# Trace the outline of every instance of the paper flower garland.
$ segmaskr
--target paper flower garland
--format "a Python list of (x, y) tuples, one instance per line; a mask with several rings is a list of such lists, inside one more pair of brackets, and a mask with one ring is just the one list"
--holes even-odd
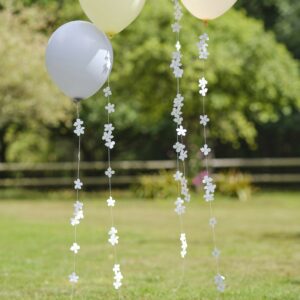
[[(212, 236), (214, 248), (212, 252), (212, 255), (216, 261), (217, 274), (214, 278), (214, 282), (218, 291), (223, 293), (225, 290), (225, 277), (218, 273), (220, 269), (219, 263), (221, 251), (217, 248), (216, 243), (216, 237), (215, 228), (217, 224), (217, 220), (213, 215), (212, 202), (215, 198), (216, 183), (215, 185), (213, 179), (209, 174), (208, 163), (208, 155), (210, 154), (211, 150), (207, 143), (207, 126), (210, 120), (208, 116), (205, 113), (205, 101), (208, 91), (208, 82), (205, 77), (204, 70), (203, 68), (203, 76), (199, 80), (199, 93), (202, 97), (202, 103), (203, 111), (200, 117), (200, 124), (203, 128), (204, 144), (200, 149), (200, 150), (204, 157), (204, 163), (206, 170), (206, 175), (203, 180), (204, 190), (204, 200), (209, 203), (210, 210), (210, 214), (209, 225), (212, 231)], [(200, 36), (200, 40), (197, 45), (199, 50), (199, 57), (203, 62), (208, 59), (209, 55), (208, 48), (209, 35), (205, 33)]]
[[(180, 78), (182, 78), (184, 72), (181, 60), (182, 56), (181, 51), (181, 46), (179, 38), (179, 34), (181, 29), (180, 21), (183, 15), (182, 12), (181, 7), (178, 0), (173, 0), (175, 23), (171, 25), (173, 32), (176, 33), (176, 39), (175, 50), (172, 54), (172, 59), (170, 67), (171, 68), (176, 79), (177, 87), (177, 93), (173, 101), (173, 107), (171, 115), (176, 126), (176, 133), (177, 140), (173, 147), (176, 153), (177, 167), (176, 173), (174, 175), (174, 180), (177, 182), (178, 190), (177, 200), (175, 202), (175, 213), (178, 214), (181, 228), (180, 240), (181, 242), (181, 250), (180, 254), (182, 258), (185, 258), (187, 254), (187, 244), (186, 235), (184, 232), (182, 217), (186, 210), (185, 202), (190, 202), (190, 197), (187, 180), (185, 177), (185, 161), (189, 155), (183, 142), (183, 137), (187, 135), (187, 130), (182, 125), (183, 122), (182, 109), (184, 105), (184, 98), (180, 92)], [(179, 161), (182, 161), (182, 167), (180, 167)]]
[(74, 204), (74, 210), (72, 218), (70, 220), (71, 225), (74, 227), (74, 241), (70, 248), (70, 251), (73, 252), (74, 258), (74, 262), (73, 273), (69, 276), (69, 280), (72, 285), (72, 299), (74, 295), (74, 285), (79, 281), (79, 277), (76, 273), (77, 259), (77, 255), (80, 249), (80, 245), (77, 242), (77, 227), (81, 221), (84, 217), (83, 208), (83, 203), (79, 201), (79, 191), (83, 188), (83, 184), (80, 179), (80, 159), (81, 137), (84, 133), (85, 127), (83, 127), (84, 122), (79, 118), (79, 108), (80, 104), (79, 101), (76, 101), (77, 109), (77, 118), (74, 124), (75, 129), (74, 132), (78, 139), (78, 143), (77, 166), (77, 178), (74, 182), (74, 188), (76, 192), (76, 201)]
[[(108, 80), (107, 87), (103, 89), (104, 96), (107, 98), (107, 105), (104, 107), (107, 112), (107, 122), (104, 126), (104, 132), (102, 138), (104, 142), (108, 152), (108, 167), (105, 173), (108, 179), (109, 198), (107, 200), (107, 205), (110, 209), (111, 213), (111, 227), (108, 233), (108, 242), (115, 248), (113, 252), (114, 254), (115, 262), (116, 262), (113, 268), (114, 276), (114, 280), (113, 285), (116, 290), (120, 289), (122, 285), (123, 276), (121, 272), (120, 264), (117, 263), (117, 251), (116, 247), (119, 243), (119, 239), (118, 232), (114, 224), (114, 215), (113, 210), (116, 205), (116, 200), (112, 196), (112, 178), (115, 174), (115, 172), (111, 166), (111, 150), (115, 148), (116, 142), (115, 144), (113, 133), (115, 129), (113, 125), (110, 120), (110, 115), (115, 112), (115, 105), (110, 102), (110, 97), (112, 96), (112, 92), (110, 87), (109, 78)], [(106, 67), (110, 69), (111, 67), (111, 58), (108, 52), (106, 59)]]

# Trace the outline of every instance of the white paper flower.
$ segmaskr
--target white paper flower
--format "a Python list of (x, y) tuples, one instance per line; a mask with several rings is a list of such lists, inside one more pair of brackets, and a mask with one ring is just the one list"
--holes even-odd
[(105, 131), (110, 131), (108, 132), (112, 131), (111, 132), (115, 129), (112, 124), (113, 123), (109, 123), (104, 125)]
[(185, 197), (184, 198), (185, 202), (190, 202), (191, 200), (191, 195), (188, 193), (184, 195)]
[(83, 185), (83, 183), (79, 180), (81, 179), (78, 179), (74, 181), (74, 188), (77, 190), (81, 190), (81, 189)]
[(175, 202), (175, 206), (176, 204), (175, 212), (179, 215), (183, 215), (181, 214), (185, 213), (185, 206), (182, 204), (184, 204), (184, 200), (179, 197), (178, 197), (176, 201)]
[(176, 129), (178, 135), (181, 136), (185, 136), (187, 131), (186, 129), (185, 129), (181, 126)]
[(74, 129), (74, 133), (78, 136), (80, 136), (84, 134), (85, 127), (77, 126), (75, 130)]
[(71, 218), (70, 222), (72, 226), (75, 226), (79, 224), (80, 222), (80, 220), (76, 218)]
[(77, 127), (83, 125), (83, 123), (84, 123), (81, 119), (77, 118), (74, 124), (74, 127)]
[(184, 100), (184, 97), (180, 94), (179, 93), (175, 96), (177, 97), (174, 99), (174, 105), (177, 106), (181, 105)]
[(202, 182), (205, 184), (208, 184), (213, 182), (213, 181), (212, 177), (211, 177), (207, 175), (205, 175)]
[(179, 196), (175, 202), (175, 205), (178, 206), (182, 205), (184, 202)]
[(178, 171), (176, 171), (176, 172), (173, 176), (175, 180), (176, 181), (180, 181), (183, 175), (182, 172)]
[(199, 87), (206, 87), (207, 83), (208, 83), (206, 79), (203, 77), (199, 80)]
[(105, 175), (110, 178), (115, 174), (115, 171), (111, 169), (113, 168), (109, 167), (105, 172)]
[(223, 284), (219, 284), (217, 287), (217, 290), (221, 293), (223, 293), (225, 291), (226, 287), (224, 283)]
[(175, 10), (174, 15), (176, 21), (177, 19), (177, 21), (181, 20), (181, 19), (183, 15), (182, 11), (181, 10), (181, 6), (180, 8), (179, 4), (175, 6)]
[(208, 89), (206, 88), (201, 88), (199, 92), (203, 97), (206, 96), (206, 95), (208, 91)]
[(205, 201), (208, 202), (214, 201), (214, 194), (205, 193), (203, 197), (204, 197)]
[(113, 247), (114, 246), (117, 245), (119, 241), (119, 237), (115, 235), (111, 235), (113, 236), (110, 236), (109, 241)]
[(221, 253), (221, 251), (219, 249), (215, 248), (212, 252), (212, 256), (216, 258), (219, 258)]
[(105, 108), (110, 115), (112, 113), (115, 112), (115, 106), (116, 105), (109, 103), (105, 106)]
[(209, 224), (213, 229), (217, 224), (217, 221), (215, 217), (212, 217), (211, 219), (210, 217)]
[(183, 151), (185, 150), (181, 151), (179, 155), (179, 159), (183, 161), (188, 157), (187, 151)]
[(180, 32), (181, 28), (181, 25), (177, 22), (171, 25), (173, 32)]
[(209, 39), (209, 37), (207, 33), (203, 33), (200, 37), (200, 40), (203, 40), (208, 41)]
[(76, 201), (74, 205), (74, 208), (76, 212), (83, 209), (83, 203), (79, 201)]
[(120, 265), (119, 264), (115, 264), (113, 268), (114, 276), (114, 281), (113, 285), (116, 290), (117, 290), (122, 286), (122, 282), (123, 276), (120, 269)]
[(183, 69), (178, 68), (174, 69), (174, 73), (173, 71), (175, 77), (177, 78), (181, 78), (183, 75)]
[(117, 229), (115, 227), (111, 227), (110, 232), (109, 230), (109, 235), (113, 235), (118, 233)]
[(215, 184), (209, 183), (210, 184), (205, 185), (204, 189), (206, 190), (206, 193), (214, 193), (215, 192), (216, 186)]
[(83, 121), (81, 119), (77, 118), (74, 124), (73, 124), (75, 128), (74, 133), (78, 136), (82, 135), (83, 134), (84, 134), (85, 127), (81, 126), (83, 125)]
[(224, 280), (225, 282), (225, 277), (220, 274), (217, 274), (214, 279), (214, 281), (218, 291), (222, 293), (223, 292), (225, 291), (226, 286)]
[(179, 206), (175, 208), (175, 212), (179, 215), (181, 215), (185, 213), (185, 211), (186, 207), (184, 206)]
[(184, 233), (183, 232), (180, 236), (181, 246), (181, 257), (184, 258), (187, 254), (187, 248), (188, 246), (186, 238), (186, 234)]
[(113, 246), (117, 245), (119, 241), (119, 237), (117, 235), (118, 232), (116, 228), (114, 227), (112, 227), (108, 233), (109, 235), (109, 240), (108, 240), (111, 245)]
[(105, 58), (106, 63), (105, 64), (106, 70), (109, 71), (111, 69), (112, 65), (110, 54), (108, 51), (107, 54)]
[(111, 131), (104, 131), (102, 138), (102, 140), (107, 141), (105, 142), (109, 142), (115, 137), (113, 136)]
[(209, 54), (208, 49), (207, 51), (208, 44), (206, 43), (209, 39), (208, 35), (206, 33), (200, 36), (200, 40), (198, 44), (197, 45), (199, 49), (199, 58), (202, 59), (206, 60), (208, 58)]
[(113, 149), (115, 145), (115, 142), (113, 141), (109, 141), (105, 143), (105, 146), (110, 149)]
[(210, 120), (207, 115), (200, 115), (200, 124), (204, 126), (206, 126)]
[(73, 243), (73, 244), (70, 249), (70, 250), (76, 254), (79, 252), (80, 248), (80, 247), (77, 243)]
[(225, 279), (225, 277), (220, 274), (217, 274), (214, 279), (215, 284), (217, 285), (223, 283), (224, 283)]
[(121, 281), (123, 279), (123, 275), (119, 272), (114, 276), (114, 279), (117, 281)]
[(206, 156), (211, 152), (211, 147), (210, 149), (206, 143), (201, 149), (200, 149), (202, 153)]
[(185, 149), (185, 145), (179, 142), (176, 142), (176, 144), (174, 144), (173, 148), (175, 149), (177, 153), (178, 153), (184, 150)]
[(114, 207), (116, 202), (111, 196), (108, 200), (107, 198), (107, 203), (108, 207)]
[(75, 212), (75, 219), (80, 220), (84, 218), (83, 210), (78, 210), (80, 211)]
[(70, 276), (69, 274), (69, 281), (72, 283), (77, 283), (79, 279), (79, 276), (75, 274), (77, 273), (73, 272)]
[(113, 268), (113, 272), (116, 273), (120, 272), (120, 265), (119, 264), (115, 264)]
[(104, 96), (107, 97), (111, 96), (112, 94), (111, 90), (109, 86), (107, 86), (107, 87), (103, 89)]

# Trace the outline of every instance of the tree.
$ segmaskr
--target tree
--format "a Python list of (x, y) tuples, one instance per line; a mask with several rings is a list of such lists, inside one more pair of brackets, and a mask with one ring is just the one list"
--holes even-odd
[(236, 7), (241, 8), (246, 10), (248, 15), (255, 18), (263, 20), (266, 29), (271, 30), (275, 33), (277, 38), (279, 42), (286, 44), (289, 50), (293, 53), (296, 58), (300, 59), (300, 37), (298, 33), (300, 32), (300, 2), (293, 0), (255, 0), (249, 1), (245, 0), (241, 0), (237, 2)]
[(0, 133), (1, 161), (8, 159), (14, 161), (33, 161), (46, 160), (54, 156), (51, 152), (51, 144), (48, 139), (51, 132), (50, 128), (56, 128), (64, 124), (69, 126), (72, 117), (70, 101), (61, 94), (50, 81), (44, 66), (44, 53), (47, 40), (45, 36), (37, 32), (31, 22), (35, 20), (35, 25), (39, 23), (42, 18), (43, 13), (39, 10), (33, 8), (25, 10), (17, 16), (4, 9), (0, 14), (0, 35), (1, 39), (0, 48), (0, 104), (1, 108), (0, 113)]
[[(200, 143), (198, 118), (200, 113), (198, 89), (198, 82), (201, 66), (197, 56), (196, 44), (199, 34), (207, 30), (211, 36), (210, 47), (211, 56), (207, 64), (207, 75), (210, 91), (208, 107), (213, 126), (210, 135), (214, 140), (219, 139), (236, 147), (243, 141), (252, 147), (256, 146), (257, 125), (278, 120), (282, 114), (288, 116), (295, 109), (299, 109), (299, 74), (297, 64), (284, 47), (276, 42), (273, 34), (264, 32), (261, 22), (247, 18), (242, 12), (232, 11), (225, 16), (213, 22), (205, 29), (199, 21), (187, 14), (184, 19), (183, 30), (181, 38), (184, 57), (185, 74), (182, 87), (186, 100), (185, 112), (186, 124), (189, 128), (190, 146), (197, 150)], [(167, 154), (174, 139), (170, 113), (173, 98), (175, 94), (175, 83), (169, 68), (171, 54), (174, 48), (175, 38), (171, 32), (170, 25), (173, 19), (171, 3), (163, 2), (158, 8), (155, 1), (149, 1), (139, 19), (129, 28), (113, 40), (115, 52), (115, 63), (112, 75), (112, 85), (115, 91), (115, 99), (118, 100), (119, 111), (117, 119), (118, 127), (130, 133), (129, 142), (132, 148), (136, 144), (136, 153), (140, 153), (144, 157), (160, 157)], [(150, 143), (155, 144), (151, 148)]]
[[(211, 54), (207, 64), (206, 76), (209, 82), (208, 110), (212, 123), (209, 134), (211, 141), (218, 145), (227, 143), (236, 148), (246, 144), (253, 149), (257, 144), (257, 130), (266, 124), (288, 118), (299, 109), (299, 72), (298, 65), (283, 45), (277, 43), (273, 34), (265, 32), (262, 22), (248, 18), (243, 12), (237, 12), (233, 10), (218, 20), (211, 22), (206, 29), (201, 22), (186, 13), (184, 19), (182, 36), (183, 61), (185, 71), (182, 87), (185, 98), (184, 114), (188, 131), (188, 142), (194, 156), (202, 142), (199, 127), (200, 101), (198, 91), (198, 80), (200, 76), (201, 64), (198, 58), (196, 43), (200, 34), (207, 30), (211, 37), (209, 49)], [(175, 95), (175, 81), (169, 67), (175, 39), (170, 27), (173, 20), (172, 2), (163, 1), (158, 6), (156, 0), (148, 0), (140, 17), (127, 29), (112, 40), (115, 53), (115, 61), (111, 78), (113, 93), (113, 100), (117, 105), (117, 110), (113, 117), (116, 125), (117, 149), (113, 154), (115, 159), (157, 159), (173, 157), (172, 145), (175, 138), (175, 130), (170, 115), (173, 99)], [(106, 154), (101, 139), (103, 125), (106, 119), (104, 110), (105, 98), (99, 94), (93, 98), (83, 101), (83, 110), (82, 117), (86, 123), (86, 133), (83, 144), (84, 160), (104, 159)], [(84, 17), (78, 2), (68, 1), (57, 14), (55, 5), (47, 5), (47, 17), (37, 18), (33, 25), (36, 29), (28, 29), (27, 33), (33, 38), (46, 40), (49, 33), (64, 22)], [(72, 143), (73, 136), (69, 120), (70, 116), (57, 106), (53, 110), (53, 116), (63, 113), (65, 119), (55, 123), (50, 136), (56, 140)], [(42, 71), (43, 55), (38, 58), (40, 65), (33, 73), (42, 75), (36, 76), (48, 85), (49, 81)], [(32, 59), (32, 46), (26, 43), (27, 62)], [(59, 156), (62, 160), (70, 154), (71, 148), (67, 146)], [(49, 85), (49, 94), (58, 92), (53, 85)], [(9, 124), (20, 123), (20, 118), (11, 118)], [(20, 23), (22, 13), (15, 16), (15, 22)], [(222, 156), (223, 147), (218, 146), (217, 155)], [(46, 123), (40, 123), (39, 128), (43, 125), (47, 131), (50, 126)], [(34, 88), (30, 88), (31, 93), (40, 93)], [(14, 67), (7, 67), (7, 72), (12, 72)], [(69, 101), (65, 102), (69, 110)], [(19, 93), (15, 99), (21, 98)], [(48, 149), (41, 152), (48, 153)]]

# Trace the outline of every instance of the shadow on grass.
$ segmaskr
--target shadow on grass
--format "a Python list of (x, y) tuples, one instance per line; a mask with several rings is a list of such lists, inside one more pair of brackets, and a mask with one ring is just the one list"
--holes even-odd
[(263, 239), (268, 239), (285, 240), (296, 240), (300, 239), (300, 232), (271, 232), (273, 233), (269, 232), (271, 233), (264, 233), (262, 236)]

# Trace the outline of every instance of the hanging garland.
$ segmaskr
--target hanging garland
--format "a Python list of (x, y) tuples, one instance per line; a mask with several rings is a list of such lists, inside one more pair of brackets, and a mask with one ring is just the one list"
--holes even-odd
[[(110, 209), (111, 223), (111, 227), (108, 233), (109, 238), (108, 241), (114, 248), (114, 259), (115, 263), (113, 267), (114, 279), (113, 285), (116, 290), (119, 290), (122, 285), (123, 276), (121, 272), (121, 268), (119, 262), (118, 264), (118, 259), (116, 246), (118, 245), (119, 241), (118, 231), (115, 226), (114, 221), (114, 208), (116, 204), (116, 200), (112, 196), (112, 178), (115, 173), (111, 166), (111, 151), (115, 146), (116, 144), (114, 140), (113, 132), (115, 128), (113, 126), (110, 119), (110, 115), (115, 112), (115, 105), (110, 102), (110, 99), (112, 95), (109, 78), (108, 77), (107, 87), (103, 91), (104, 95), (107, 99), (107, 105), (104, 107), (107, 112), (107, 124), (104, 125), (104, 132), (102, 138), (107, 148), (108, 158), (108, 167), (104, 174), (108, 177), (108, 183), (109, 197), (107, 200), (107, 205)], [(106, 60), (106, 67), (109, 71), (112, 65), (110, 55), (111, 54), (107, 53)]]
[(70, 251), (73, 252), (73, 272), (69, 276), (69, 280), (72, 285), (72, 294), (71, 298), (73, 299), (74, 296), (75, 286), (79, 279), (79, 277), (76, 272), (77, 257), (80, 247), (77, 242), (77, 227), (81, 221), (84, 217), (83, 210), (83, 203), (79, 199), (79, 192), (82, 188), (83, 184), (80, 178), (80, 166), (81, 156), (80, 158), (81, 152), (81, 137), (84, 133), (85, 127), (83, 127), (83, 122), (80, 118), (79, 112), (80, 106), (80, 100), (73, 100), (76, 102), (77, 116), (76, 122), (74, 124), (75, 129), (74, 132), (78, 139), (77, 167), (77, 178), (74, 182), (74, 188), (76, 192), (76, 201), (74, 204), (74, 212), (72, 217), (70, 221), (71, 224), (74, 228), (74, 241), (71, 247), (70, 246)]
[[(77, 240), (77, 228), (84, 217), (83, 208), (83, 204), (80, 200), (80, 191), (83, 186), (80, 176), (81, 148), (81, 137), (85, 131), (84, 123), (80, 118), (80, 105), (81, 101), (94, 95), (103, 85), (106, 81), (110, 72), (112, 64), (112, 47), (108, 39), (105, 34), (97, 29), (93, 24), (83, 21), (74, 21), (65, 24), (58, 28), (52, 35), (48, 43), (46, 53), (46, 65), (50, 76), (64, 94), (71, 98), (76, 103), (77, 117), (74, 126), (74, 132), (78, 139), (76, 179), (74, 181), (74, 188), (76, 192), (76, 201), (74, 204), (74, 211), (70, 222), (74, 229), (74, 239), (73, 243), (70, 247), (70, 251), (73, 252), (73, 271), (68, 277), (69, 281), (72, 285), (71, 300), (75, 295), (75, 287), (79, 280), (79, 276), (77, 273), (77, 257), (81, 248)], [(110, 65), (107, 64), (107, 56), (111, 57)], [(98, 53), (96, 58), (94, 53)]]
[(184, 260), (187, 254), (187, 250), (188, 246), (186, 236), (184, 229), (183, 218), (182, 216), (186, 210), (185, 202), (190, 202), (190, 196), (188, 186), (188, 182), (186, 178), (186, 171), (185, 160), (187, 159), (188, 155), (183, 139), (187, 132), (182, 125), (183, 122), (182, 109), (184, 105), (184, 98), (181, 94), (180, 87), (180, 78), (182, 78), (184, 72), (182, 66), (181, 57), (182, 59), (180, 39), (180, 32), (181, 28), (180, 21), (183, 15), (179, 0), (173, 0), (175, 23), (172, 24), (172, 29), (175, 34), (176, 32), (176, 40), (175, 49), (177, 50), (172, 53), (172, 61), (170, 66), (176, 79), (177, 89), (176, 97), (173, 102), (173, 108), (171, 115), (176, 126), (176, 142), (173, 147), (176, 153), (176, 173), (174, 174), (174, 178), (177, 183), (177, 199), (175, 202), (175, 212), (178, 214), (179, 218), (181, 234), (179, 239), (181, 244), (181, 256)]
[[(217, 224), (217, 220), (214, 215), (212, 203), (215, 198), (216, 185), (210, 175), (208, 165), (208, 156), (212, 149), (208, 146), (207, 137), (207, 126), (210, 120), (206, 112), (206, 98), (208, 91), (208, 82), (205, 77), (205, 62), (208, 58), (209, 54), (208, 49), (208, 45), (209, 37), (207, 33), (203, 33), (200, 37), (200, 41), (197, 45), (199, 50), (199, 58), (203, 63), (202, 72), (202, 76), (199, 80), (199, 93), (202, 98), (202, 113), (200, 116), (200, 124), (203, 128), (203, 133), (204, 145), (199, 149), (204, 157), (204, 162), (206, 173), (203, 179), (204, 191), (204, 199), (209, 205), (209, 210), (210, 216), (209, 223), (212, 233), (213, 248), (212, 253), (216, 263), (216, 274), (214, 278), (214, 282), (218, 291), (222, 293), (224, 292), (226, 287), (225, 282), (225, 277), (220, 272), (220, 257), (221, 251), (217, 248), (216, 239), (216, 233), (215, 228)], [(207, 25), (208, 21), (216, 19), (225, 13), (234, 5), (237, 0), (225, 0), (221, 1), (217, 0), (182, 0), (183, 4), (191, 14), (201, 20)]]
[(212, 233), (213, 247), (212, 255), (215, 259), (216, 265), (216, 270), (217, 274), (214, 278), (214, 280), (216, 287), (219, 292), (225, 292), (225, 277), (220, 274), (220, 255), (221, 253), (216, 244), (216, 235), (215, 228), (217, 224), (217, 220), (213, 212), (212, 202), (215, 198), (216, 183), (215, 185), (213, 179), (209, 174), (208, 161), (208, 156), (211, 150), (207, 143), (207, 126), (210, 120), (206, 112), (206, 98), (208, 91), (208, 82), (205, 77), (205, 60), (207, 60), (209, 55), (208, 48), (209, 35), (205, 33), (200, 36), (200, 40), (197, 45), (199, 50), (199, 57), (202, 62), (203, 60), (202, 76), (199, 80), (199, 93), (202, 99), (202, 113), (200, 116), (200, 124), (202, 125), (203, 129), (204, 144), (200, 150), (204, 158), (204, 162), (206, 173), (203, 180), (204, 188), (204, 199), (209, 205), (210, 216), (209, 223)]

